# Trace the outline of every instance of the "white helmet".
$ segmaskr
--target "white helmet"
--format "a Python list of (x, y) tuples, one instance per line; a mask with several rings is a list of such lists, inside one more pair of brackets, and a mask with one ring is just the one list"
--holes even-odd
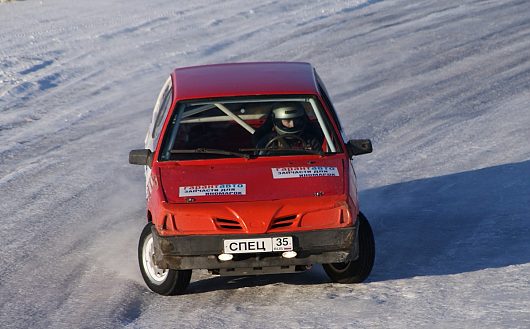
[[(298, 102), (285, 102), (283, 103), (275, 104), (272, 111), (273, 115), (274, 123), (275, 128), (278, 134), (294, 134), (299, 133), (303, 131), (307, 123), (307, 118), (304, 107)], [(282, 120), (293, 120), (293, 126), (289, 127), (285, 126), (282, 122)]]

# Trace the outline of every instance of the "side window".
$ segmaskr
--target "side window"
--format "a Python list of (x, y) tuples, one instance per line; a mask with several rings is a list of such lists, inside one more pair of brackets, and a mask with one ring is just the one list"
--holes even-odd
[(316, 70), (314, 71), (318, 86), (320, 94), (321, 94), (326, 106), (330, 111), (334, 121), (337, 123), (340, 133), (344, 135), (344, 132), (339, 119), (329, 97), (329, 95), (321, 79), (317, 73)]
[(153, 147), (156, 147), (159, 139), (163, 124), (168, 113), (172, 102), (172, 90), (170, 87), (164, 94), (162, 103), (159, 111), (154, 123), (152, 134), (153, 142)]
[(319, 89), (324, 101), (325, 105), (329, 108), (334, 121), (337, 123), (338, 127), (341, 132), (343, 131), (340, 121), (336, 114), (335, 110), (325, 90), (325, 89), (322, 88), (320, 84), (319, 85)]
[(172, 80), (170, 76), (165, 82), (160, 91), (157, 98), (153, 111), (151, 119), (145, 140), (145, 148), (154, 151), (154, 147), (157, 145), (154, 145), (155, 130), (155, 123), (161, 124), (165, 116), (163, 109), (164, 101), (167, 97), (167, 93), (171, 93), (172, 85)]

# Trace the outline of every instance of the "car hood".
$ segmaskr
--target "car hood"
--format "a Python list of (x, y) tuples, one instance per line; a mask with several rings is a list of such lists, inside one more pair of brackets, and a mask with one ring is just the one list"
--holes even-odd
[(190, 161), (160, 168), (160, 181), (168, 203), (261, 201), (294, 198), (344, 194), (344, 175), (345, 160), (337, 156), (305, 159), (271, 159), (263, 158), (244, 160), (237, 162), (218, 161), (214, 163), (205, 164), (204, 161)]

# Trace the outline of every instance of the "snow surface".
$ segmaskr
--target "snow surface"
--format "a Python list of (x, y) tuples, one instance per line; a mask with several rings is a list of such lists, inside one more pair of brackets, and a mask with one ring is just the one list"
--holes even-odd
[[(376, 1), (250, 1), (92, 0), (31, 0), (0, 3), (0, 328), (175, 328), (413, 328), (529, 328), (530, 320), (530, 1)], [(319, 266), (304, 274), (223, 278), (196, 271), (186, 296), (162, 297), (148, 291), (141, 278), (136, 261), (137, 240), (144, 224), (143, 168), (127, 164), (128, 150), (141, 147), (156, 96), (172, 67), (209, 63), (262, 60), (311, 61), (326, 83), (350, 137), (373, 139), (375, 152), (355, 159), (360, 185), (362, 207), (374, 227), (378, 255), (369, 281), (357, 285), (331, 284)]]

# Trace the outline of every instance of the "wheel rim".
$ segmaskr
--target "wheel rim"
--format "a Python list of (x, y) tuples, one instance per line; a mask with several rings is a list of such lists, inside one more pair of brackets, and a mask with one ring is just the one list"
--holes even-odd
[(160, 284), (164, 282), (168, 275), (169, 271), (165, 269), (162, 269), (155, 265), (154, 258), (154, 253), (153, 238), (150, 234), (144, 242), (142, 254), (142, 264), (144, 269), (150, 280), (154, 283)]

